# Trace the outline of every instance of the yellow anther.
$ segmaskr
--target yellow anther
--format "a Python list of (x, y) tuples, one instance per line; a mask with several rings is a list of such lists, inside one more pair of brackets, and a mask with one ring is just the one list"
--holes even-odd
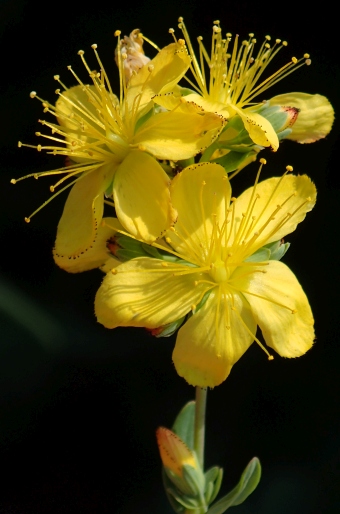
[(291, 57), (293, 58), (291, 59), (294, 65), (295, 64), (298, 62), (298, 59), (295, 57)]
[(26, 217), (24, 218), (26, 223), (30, 223), (31, 219), (30, 221), (30, 218)]
[(79, 50), (78, 53), (78, 55), (82, 56), (82, 54), (83, 56), (85, 52), (83, 50)]
[(307, 59), (311, 58), (310, 57), (310, 54), (306, 53), (305, 53), (303, 57)]
[(276, 43), (279, 44), (281, 43), (281, 39), (276, 39)]
[(91, 47), (93, 49), (97, 49), (98, 45), (96, 44), (92, 44)]
[(179, 17), (178, 20), (178, 22), (182, 23), (184, 19), (182, 18), (184, 17)]
[(179, 39), (178, 42), (179, 45), (181, 46), (185, 46), (185, 40), (183, 39)]
[(37, 136), (41, 136), (41, 133), (39, 132), (35, 132), (36, 137)]
[(288, 42), (287, 41), (283, 41), (282, 44), (284, 46), (288, 46)]
[(171, 239), (168, 237), (166, 237), (165, 240), (168, 244), (171, 244)]
[(305, 63), (307, 66), (311, 65), (311, 61), (312, 63), (311, 59), (306, 59)]
[(274, 360), (274, 356), (270, 355), (269, 354), (268, 360), (270, 361)]
[(58, 80), (57, 81), (60, 79), (60, 75), (54, 75), (54, 80)]
[(33, 98), (35, 98), (37, 93), (35, 92), (37, 91), (31, 91), (30, 93), (30, 97)]
[(161, 266), (165, 268), (168, 267), (168, 263), (167, 262), (163, 262), (162, 261)]
[(262, 158), (260, 158), (260, 163), (264, 165), (267, 163), (266, 159)]
[(114, 33), (114, 37), (115, 36), (117, 37), (121, 35), (121, 31), (120, 30), (116, 30)]
[(117, 274), (117, 270), (116, 269), (112, 269), (111, 272), (114, 276), (115, 275)]
[(16, 179), (11, 179), (11, 181), (9, 181), (13, 184), (16, 184), (17, 180), (16, 182)]
[(51, 190), (49, 191), (53, 193), (55, 190), (54, 186), (52, 184), (49, 189)]
[(271, 36), (267, 35), (266, 34), (265, 38), (268, 42), (269, 41), (271, 40)]
[(291, 165), (287, 165), (286, 168), (286, 169), (288, 172), (292, 172), (293, 171), (293, 167)]
[(39, 153), (42, 149), (42, 146), (40, 144), (36, 146), (38, 147), (37, 148), (37, 149)]
[(172, 34), (176, 31), (172, 28), (169, 28), (168, 32), (171, 34)]
[(21, 148), (22, 146), (22, 142), (20, 141), (18, 141), (18, 147)]
[(194, 304), (192, 304), (191, 309), (192, 311), (196, 310), (197, 306)]
[(148, 71), (151, 73), (154, 69), (154, 65), (149, 65), (148, 67)]

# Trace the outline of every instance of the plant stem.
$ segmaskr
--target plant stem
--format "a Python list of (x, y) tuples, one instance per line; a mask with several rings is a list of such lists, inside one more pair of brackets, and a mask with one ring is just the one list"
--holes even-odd
[(195, 419), (194, 438), (194, 448), (200, 465), (203, 471), (204, 467), (204, 455), (205, 433), (205, 415), (206, 411), (207, 389), (205, 388), (196, 387)]

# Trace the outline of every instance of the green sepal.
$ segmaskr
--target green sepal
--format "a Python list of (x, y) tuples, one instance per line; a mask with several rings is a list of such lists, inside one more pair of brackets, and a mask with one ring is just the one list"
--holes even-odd
[(172, 427), (173, 432), (186, 444), (188, 448), (192, 451), (194, 450), (194, 437), (195, 415), (195, 401), (190, 401), (184, 405), (178, 414)]
[(208, 514), (223, 514), (229, 507), (239, 505), (244, 502), (249, 495), (256, 489), (261, 477), (261, 466), (257, 457), (254, 457), (249, 463), (245, 469), (237, 486), (208, 510)]
[(172, 480), (168, 476), (166, 468), (162, 467), (162, 475), (164, 488), (169, 502), (173, 509), (177, 514), (182, 514), (188, 511), (186, 510), (192, 511), (198, 507), (196, 499), (182, 492), (173, 484)]
[(219, 492), (221, 486), (223, 475), (223, 469), (217, 466), (211, 468), (205, 472), (205, 496), (206, 504), (208, 505), (214, 501)]
[(270, 256), (270, 260), (281, 260), (281, 258), (285, 255), (288, 250), (290, 246), (290, 243), (285, 243), (280, 240), (266, 245), (264, 247), (270, 250), (271, 254)]
[(252, 109), (252, 112), (256, 112), (268, 120), (271, 124), (277, 134), (282, 130), (286, 129), (287, 121), (289, 117), (286, 111), (282, 107), (278, 105), (270, 106), (268, 101), (263, 103), (259, 109)]
[(249, 147), (246, 147), (248, 151), (244, 152), (236, 151), (230, 151), (226, 154), (211, 161), (212, 162), (219, 164), (224, 167), (226, 173), (230, 173), (238, 169), (242, 169), (243, 168), (252, 162), (256, 160), (257, 155), (260, 148), (256, 145), (253, 145), (253, 149), (249, 151)]
[(290, 128), (286, 128), (286, 129), (279, 132), (277, 134), (279, 141), (280, 141), (286, 138), (292, 133), (292, 129)]
[(157, 113), (157, 110), (154, 105), (153, 107), (151, 104), (151, 107), (141, 118), (137, 120), (134, 130), (135, 135), (136, 133), (145, 122), (153, 115)]
[(180, 327), (184, 322), (186, 318), (186, 315), (181, 318), (173, 322), (163, 326), (162, 331), (156, 334), (154, 334), (156, 338), (164, 337), (168, 337), (174, 334)]
[(245, 258), (245, 262), (261, 262), (271, 260), (279, 260), (283, 257), (290, 247), (290, 243), (284, 243), (280, 240), (275, 242), (265, 245), (259, 249), (246, 259)]

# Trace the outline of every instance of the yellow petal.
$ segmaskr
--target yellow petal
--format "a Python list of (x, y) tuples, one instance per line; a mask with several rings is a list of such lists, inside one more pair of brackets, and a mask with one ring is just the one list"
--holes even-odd
[(64, 210), (58, 225), (55, 247), (53, 253), (56, 264), (69, 272), (77, 272), (99, 266), (105, 261), (104, 255), (106, 251), (106, 245), (97, 253), (103, 242), (108, 235), (108, 231), (104, 229), (99, 231), (103, 210), (104, 192), (111, 183), (114, 171), (113, 166), (103, 166), (98, 169), (83, 175), (73, 187), (70, 192), (64, 207)]
[(206, 387), (215, 387), (225, 380), (230, 372), (231, 368), (246, 351), (253, 341), (256, 330), (256, 325), (247, 301), (242, 296), (233, 295), (234, 310), (229, 298), (219, 298), (218, 293), (213, 292), (200, 310), (189, 319), (179, 331), (173, 354), (173, 360), (177, 373), (193, 386)]
[[(272, 348), (283, 357), (297, 357), (303, 355), (312, 347), (314, 339), (313, 316), (306, 296), (296, 277), (286, 265), (278, 261), (270, 261), (265, 269), (266, 273), (254, 273), (246, 277), (240, 267), (233, 277), (235, 286), (245, 291), (244, 295), (248, 300), (255, 319), (260, 327), (267, 345)], [(237, 279), (238, 274), (242, 275)]]
[(115, 175), (113, 193), (116, 212), (118, 218), (126, 230), (136, 238), (151, 242), (160, 237), (175, 222), (176, 214), (170, 203), (169, 178), (157, 161), (147, 153), (136, 150), (130, 152), (119, 167)]
[(202, 284), (195, 285), (195, 281), (199, 278), (198, 273), (178, 274), (193, 269), (181, 264), (169, 263), (156, 259), (140, 257), (123, 263), (111, 273), (107, 274), (97, 293), (95, 301), (95, 311), (98, 322), (109, 328), (114, 328), (118, 326), (130, 326), (152, 328), (156, 328), (172, 322), (180, 318), (190, 311), (192, 305), (199, 302), (207, 286)]
[(160, 93), (165, 93), (171, 91), (185, 74), (190, 64), (190, 59), (184, 47), (178, 43), (172, 43), (161, 50), (152, 61), (139, 70), (137, 74), (132, 76), (130, 80), (126, 98), (126, 104), (130, 111), (136, 104), (135, 99), (139, 97), (138, 110), (141, 116), (147, 109), (153, 96)]
[(159, 159), (181, 160), (192, 157), (206, 148), (216, 139), (223, 128), (225, 122), (224, 118), (212, 113), (206, 113), (199, 107), (193, 104), (182, 103), (177, 101), (179, 108), (170, 112), (165, 112), (154, 115), (140, 127), (133, 140), (134, 144), (141, 145), (149, 152)]
[[(229, 112), (225, 104), (218, 102), (214, 102), (201, 96), (194, 93), (181, 97), (184, 101), (188, 103), (192, 103), (204, 109), (204, 111), (219, 114), (225, 118), (229, 118)], [(154, 102), (160, 105), (166, 109), (171, 110), (177, 106), (178, 102), (178, 96), (171, 94), (165, 95), (158, 95), (153, 98)]]
[(304, 220), (307, 213), (314, 207), (316, 199), (316, 189), (310, 178), (305, 175), (299, 176), (288, 174), (280, 178), (276, 177), (265, 180), (250, 188), (240, 195), (234, 203), (235, 213), (233, 231), (234, 237), (230, 239), (230, 245), (234, 242), (238, 244), (241, 251), (245, 253), (244, 258), (254, 252), (263, 245), (280, 239), (295, 230), (298, 223)]
[(236, 112), (239, 114), (243, 121), (245, 128), (248, 132), (250, 137), (254, 143), (264, 147), (271, 147), (275, 152), (279, 146), (279, 142), (278, 137), (274, 129), (269, 121), (258, 113), (253, 113), (246, 110), (237, 109), (235, 108)]
[(302, 143), (311, 143), (325, 137), (331, 130), (334, 120), (334, 111), (332, 106), (326, 97), (318, 94), (313, 95), (304, 93), (289, 93), (276, 96), (269, 101), (269, 105), (278, 105), (295, 107), (299, 109), (299, 113), (297, 119), (292, 128), (292, 133), (286, 138)]
[(167, 236), (170, 240), (173, 247), (191, 262), (204, 262), (210, 250), (212, 234), (217, 221), (221, 227), (225, 218), (226, 209), (229, 205), (231, 193), (230, 183), (223, 167), (213, 163), (202, 163), (189, 166), (174, 178), (170, 187), (172, 203), (178, 214), (178, 218), (174, 231), (168, 231)]

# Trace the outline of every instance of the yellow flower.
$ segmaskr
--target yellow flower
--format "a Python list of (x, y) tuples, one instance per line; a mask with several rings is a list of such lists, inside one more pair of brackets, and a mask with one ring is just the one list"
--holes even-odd
[[(157, 160), (164, 159), (178, 160), (190, 158), (212, 143), (224, 126), (224, 120), (221, 116), (204, 112), (197, 106), (184, 104), (170, 112), (159, 112), (151, 99), (154, 95), (171, 91), (187, 71), (190, 61), (182, 41), (170, 44), (158, 52), (155, 58), (139, 69), (139, 63), (129, 63), (131, 74), (127, 79), (124, 64), (132, 50), (124, 39), (119, 45), (118, 57), (120, 84), (119, 99), (114, 93), (97, 51), (97, 45), (92, 45), (100, 72), (92, 71), (84, 57), (84, 51), (78, 52), (94, 85), (85, 85), (72, 69), (68, 67), (79, 85), (67, 89), (58, 76), (54, 76), (63, 89), (57, 89), (58, 99), (55, 106), (41, 99), (45, 111), (57, 118), (58, 124), (40, 119), (42, 125), (51, 129), (52, 135), (37, 133), (52, 144), (34, 147), (52, 154), (65, 156), (71, 161), (71, 165), (39, 174), (34, 174), (35, 178), (45, 175), (64, 175), (51, 189), (53, 191), (67, 179), (75, 179), (61, 190), (73, 185), (59, 223), (54, 252), (55, 261), (61, 267), (74, 273), (102, 264), (103, 260), (92, 254), (94, 246), (101, 246), (109, 231), (100, 229), (104, 205), (104, 194), (115, 208), (117, 217), (126, 230), (136, 237), (151, 242), (161, 236), (175, 221), (176, 214), (170, 203), (169, 178)], [(37, 97), (36, 93), (32, 92), (30, 97)]]
[(202, 36), (198, 37), (199, 51), (199, 58), (196, 57), (189, 35), (184, 23), (183, 18), (179, 18), (179, 27), (183, 33), (192, 62), (190, 68), (195, 81), (191, 81), (186, 75), (189, 84), (198, 92), (187, 95), (186, 99), (202, 106), (205, 110), (219, 113), (229, 118), (237, 114), (241, 117), (245, 127), (254, 143), (263, 147), (271, 147), (275, 152), (280, 144), (276, 133), (271, 124), (266, 118), (253, 111), (254, 99), (262, 93), (305, 63), (310, 64), (309, 54), (305, 54), (302, 59), (293, 58), (289, 62), (267, 78), (263, 80), (263, 72), (283, 46), (287, 46), (287, 42), (276, 39), (274, 46), (270, 45), (270, 35), (266, 37), (257, 54), (255, 52), (256, 40), (253, 34), (249, 34), (249, 39), (240, 43), (237, 34), (232, 45), (232, 34), (228, 33), (223, 38), (219, 20), (214, 21), (211, 53), (209, 55), (202, 41)]
[(222, 166), (212, 163), (203, 163), (186, 167), (171, 183), (172, 204), (178, 213), (177, 223), (167, 234), (163, 247), (182, 260), (172, 263), (145, 257), (136, 258), (122, 264), (107, 274), (96, 296), (95, 310), (98, 321), (107, 327), (128, 326), (155, 328), (174, 322), (190, 312), (191, 316), (178, 332), (173, 358), (177, 373), (194, 386), (213, 387), (225, 380), (232, 367), (254, 341), (264, 348), (256, 336), (257, 325), (261, 330), (266, 344), (283, 357), (298, 357), (311, 348), (314, 339), (313, 316), (306, 296), (293, 272), (282, 262), (268, 259), (263, 251), (258, 252), (264, 245), (277, 241), (293, 231), (315, 204), (316, 194), (315, 186), (307, 176), (295, 176), (287, 173), (281, 178), (272, 178), (256, 183), (237, 198), (232, 197), (230, 183)]

